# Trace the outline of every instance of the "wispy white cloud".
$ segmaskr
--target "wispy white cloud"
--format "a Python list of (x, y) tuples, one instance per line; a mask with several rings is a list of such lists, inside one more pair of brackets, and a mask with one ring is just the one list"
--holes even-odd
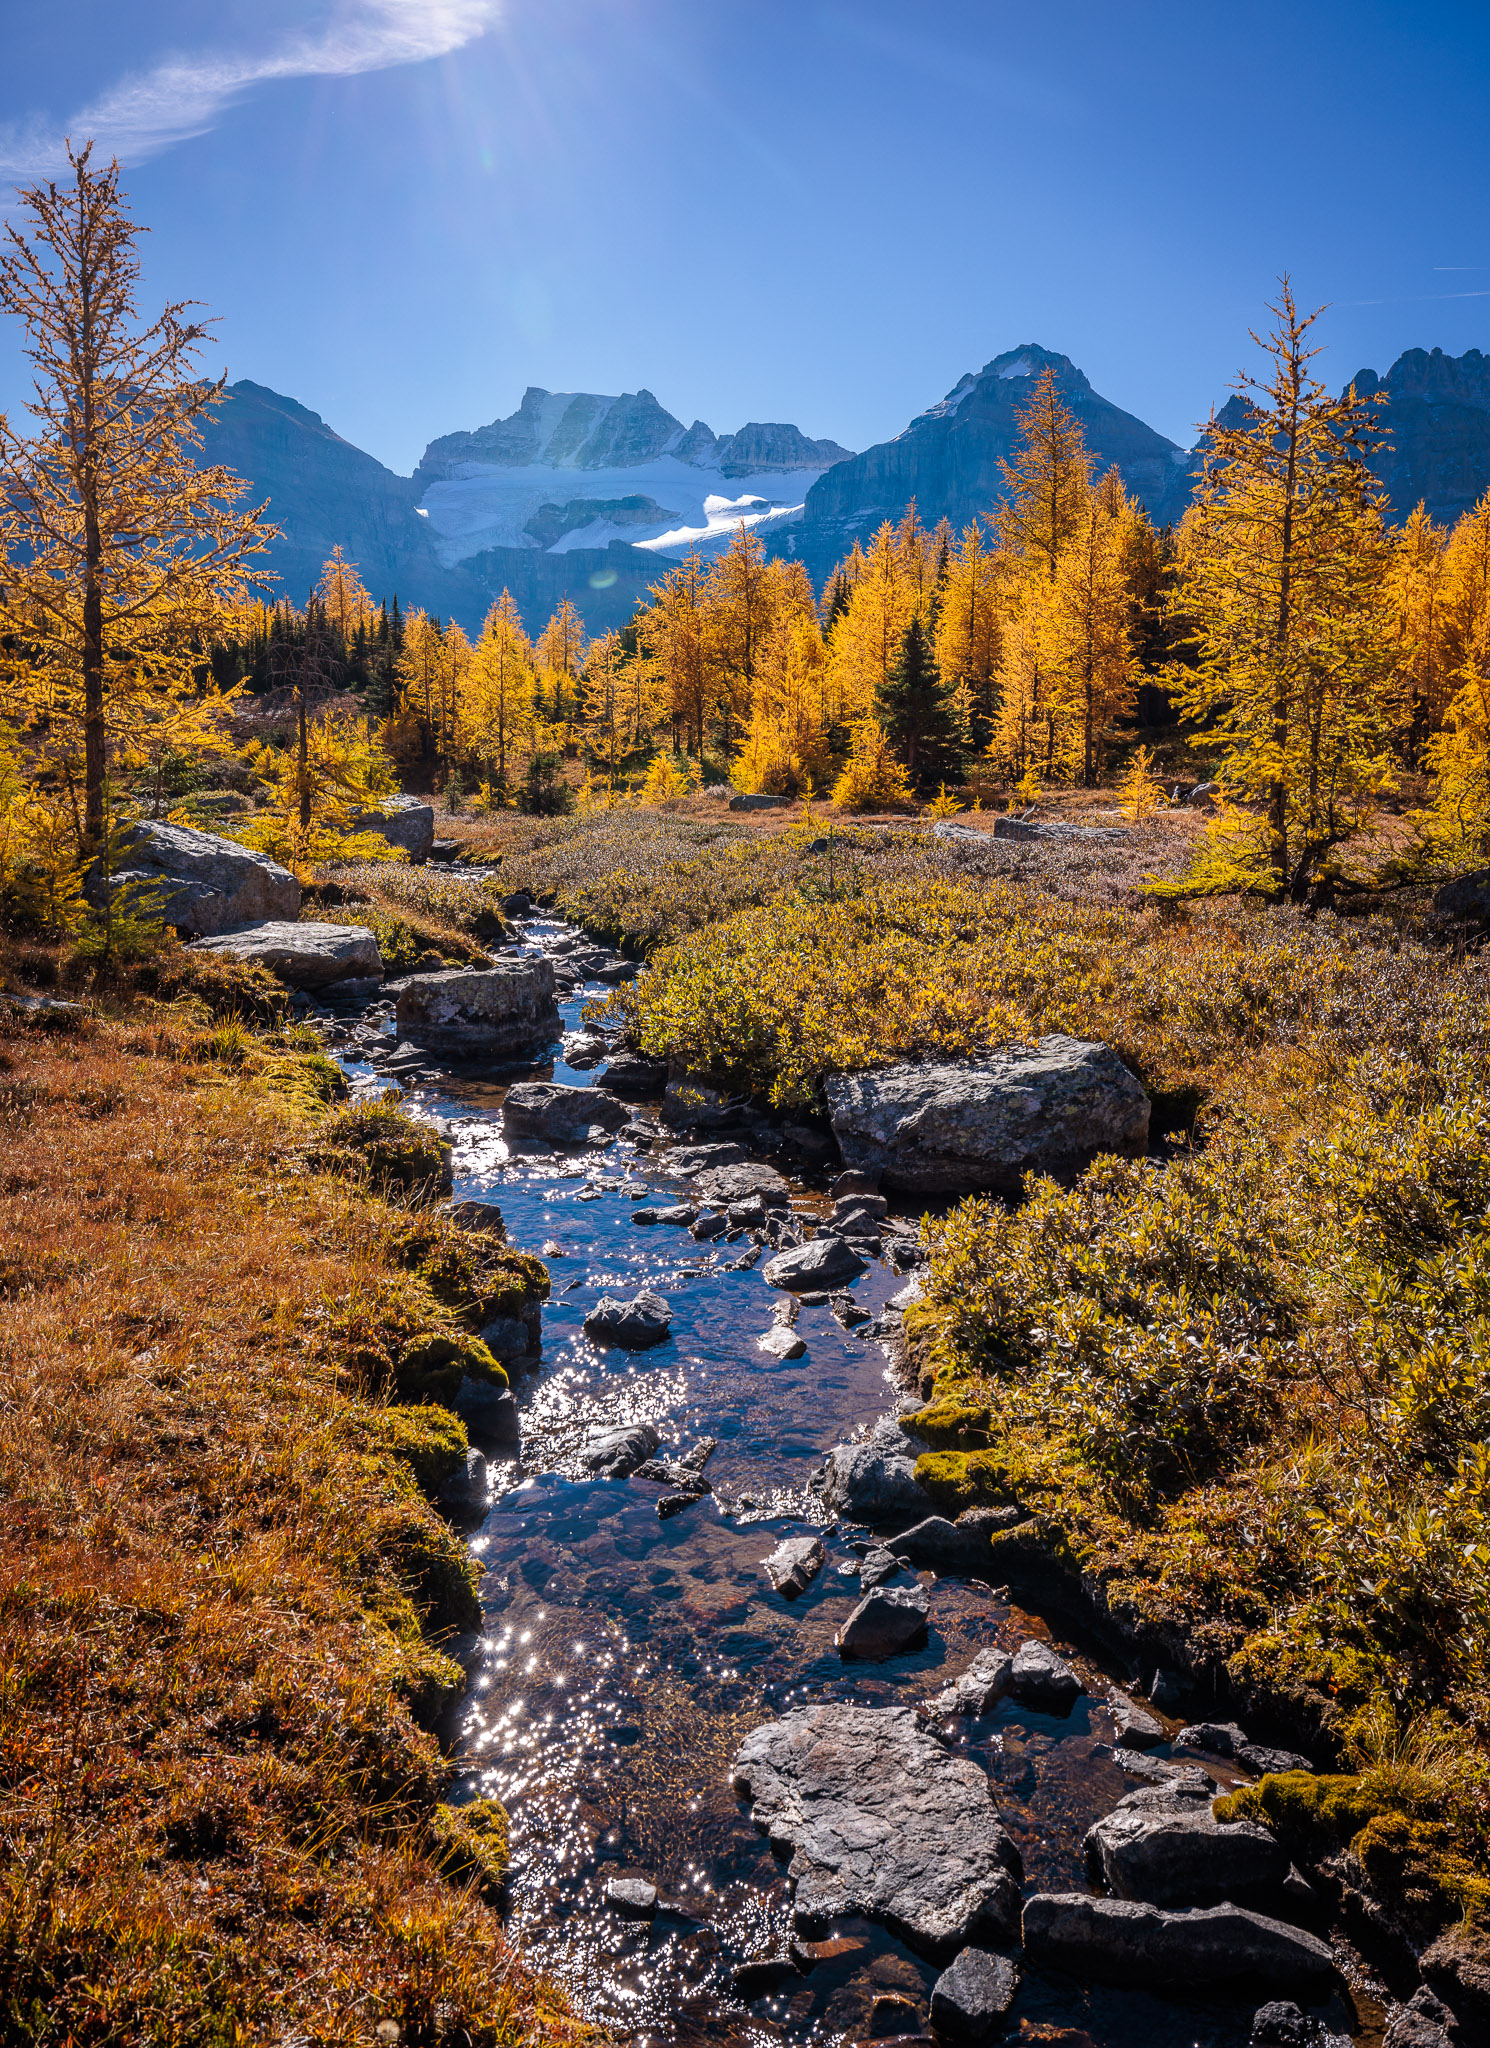
[(0, 181), (53, 176), (66, 167), (64, 135), (78, 145), (92, 137), (101, 155), (136, 164), (172, 144), (208, 131), (228, 105), (253, 86), (275, 80), (314, 76), (346, 76), (389, 68), (448, 54), (479, 36), (498, 20), (502, 0), (345, 0), (328, 25), (260, 55), (213, 53), (169, 57), (145, 72), (125, 77), (94, 102), (76, 111), (60, 129), (43, 120), (0, 126)]

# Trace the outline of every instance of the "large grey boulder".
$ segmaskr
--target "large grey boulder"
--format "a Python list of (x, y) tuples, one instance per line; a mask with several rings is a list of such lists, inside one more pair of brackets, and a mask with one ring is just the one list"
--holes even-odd
[(1010, 1960), (991, 1951), (970, 1947), (963, 1949), (932, 1987), (931, 2018), (937, 2037), (972, 2045), (986, 2041), (1002, 2030), (1018, 1986), (1018, 1970)]
[(1039, 1894), (1025, 1901), (1022, 1932), (1029, 1957), (1080, 1977), (1140, 1985), (1181, 1984), (1194, 1988), (1243, 1979), (1251, 1989), (1281, 1987), (1328, 1978), (1336, 1968), (1329, 1946), (1312, 1934), (1231, 1904), (1185, 1912), (1168, 1912), (1149, 1904), (1077, 1894)]
[(795, 1919), (806, 1929), (841, 1915), (864, 1914), (892, 1927), (913, 1946), (933, 1954), (946, 1953), (980, 1939), (1008, 1938), (1018, 1928), (1021, 1861), (994, 1808), (986, 1772), (970, 1759), (956, 1757), (920, 1727), (909, 1708), (874, 1709), (833, 1703), (795, 1711), (750, 1733), (733, 1764), (735, 1789), (754, 1804), (753, 1821), (779, 1849), (790, 1849)]
[(544, 958), (503, 959), (484, 969), (465, 968), (410, 975), (397, 986), (396, 1015), (399, 1037), (430, 1049), (498, 1058), (536, 1050), (558, 1035), (560, 1027), (552, 965)]
[(379, 834), (391, 844), (404, 850), (416, 862), (427, 859), (435, 838), (435, 813), (432, 805), (416, 797), (399, 795), (382, 798), (377, 804), (352, 814), (349, 831)]
[(847, 1166), (879, 1176), (886, 1185), (921, 1193), (1017, 1192), (1030, 1171), (1071, 1177), (1103, 1152), (1140, 1157), (1147, 1149), (1150, 1110), (1144, 1090), (1115, 1052), (1103, 1045), (1054, 1034), (1033, 1047), (1013, 1048), (955, 1064), (901, 1064), (875, 1072), (831, 1076), (826, 1084), (832, 1127)]
[(551, 1082), (522, 1082), (510, 1087), (505, 1098), (502, 1113), (504, 1132), (514, 1136), (535, 1136), (557, 1141), (583, 1139), (589, 1129), (597, 1127), (607, 1132), (622, 1128), (629, 1120), (629, 1113), (618, 1101), (589, 1086), (572, 1086)]
[(827, 1455), (822, 1496), (824, 1504), (846, 1518), (873, 1524), (911, 1524), (924, 1518), (930, 1501), (915, 1479), (915, 1460), (906, 1454), (907, 1440), (892, 1423), (889, 1429), (878, 1429), (865, 1441), (840, 1445)]
[(763, 1267), (763, 1277), (769, 1286), (800, 1292), (824, 1291), (841, 1286), (867, 1270), (867, 1261), (844, 1240), (832, 1235), (819, 1235), (806, 1244), (780, 1253)]
[(925, 1589), (918, 1584), (909, 1586), (879, 1585), (868, 1591), (851, 1612), (835, 1636), (836, 1646), (844, 1658), (879, 1662), (925, 1641), (929, 1615), (929, 1600)]
[(1247, 1896), (1281, 1884), (1288, 1874), (1289, 1857), (1269, 1830), (1247, 1819), (1223, 1823), (1214, 1818), (1211, 1795), (1172, 1784), (1147, 1785), (1125, 1796), (1112, 1811), (1094, 1824), (1084, 1839), (1088, 1857), (1110, 1893), (1119, 1898), (1141, 1900), (1161, 1906), (1200, 1906)]
[(101, 909), (112, 893), (135, 884), (149, 886), (148, 911), (167, 926), (190, 936), (214, 935), (234, 927), (271, 920), (295, 920), (301, 905), (301, 887), (292, 873), (264, 854), (216, 835), (169, 823), (141, 820), (124, 828), (118, 840), (121, 866), (107, 879), (96, 862), (83, 880), (87, 901)]
[(196, 940), (189, 950), (230, 956), (267, 969), (290, 987), (304, 989), (319, 988), (350, 979), (382, 979), (382, 962), (373, 932), (363, 927), (318, 923), (271, 921), (249, 925)]

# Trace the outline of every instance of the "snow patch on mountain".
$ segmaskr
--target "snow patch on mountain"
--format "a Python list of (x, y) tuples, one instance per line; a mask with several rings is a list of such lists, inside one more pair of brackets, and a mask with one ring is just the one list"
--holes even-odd
[(669, 556), (724, 547), (740, 525), (766, 529), (800, 518), (809, 486), (849, 452), (832, 441), (811, 441), (790, 424), (756, 422), (720, 438), (701, 420), (686, 429), (646, 391), (616, 396), (550, 392), (531, 386), (516, 414), (469, 433), (452, 434), (430, 444), (414, 476), (422, 491), (418, 503), (441, 563), (448, 568), (490, 548), (540, 549), (555, 554), (606, 546), (616, 539)]

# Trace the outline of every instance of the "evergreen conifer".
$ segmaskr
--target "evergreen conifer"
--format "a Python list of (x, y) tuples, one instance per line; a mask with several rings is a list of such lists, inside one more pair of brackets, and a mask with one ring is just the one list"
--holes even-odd
[(886, 679), (876, 692), (876, 706), (891, 742), (905, 762), (912, 783), (924, 788), (960, 770), (964, 739), (952, 689), (943, 683), (928, 634), (919, 617), (913, 615), (902, 637), (899, 653)]

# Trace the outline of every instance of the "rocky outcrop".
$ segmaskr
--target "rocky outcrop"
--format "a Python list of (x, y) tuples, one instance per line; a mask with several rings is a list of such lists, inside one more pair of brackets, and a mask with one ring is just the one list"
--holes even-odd
[(498, 1059), (536, 1052), (560, 1034), (552, 965), (544, 958), (501, 959), (488, 969), (463, 968), (411, 975), (397, 985), (396, 1016), (399, 1037), (423, 1047), (470, 1057), (483, 1056)]
[(794, 1852), (789, 1869), (796, 1921), (807, 1931), (839, 1915), (860, 1914), (880, 1920), (925, 1953), (946, 1953), (982, 1939), (1008, 1937), (1018, 1925), (1021, 1862), (994, 1808), (985, 1771), (969, 1759), (956, 1758), (918, 1726), (912, 1711), (829, 1704), (797, 1711), (751, 1732), (734, 1760), (736, 1792), (753, 1803), (753, 1820), (778, 1848)]
[(881, 1661), (918, 1645), (926, 1639), (930, 1600), (921, 1585), (905, 1586), (883, 1585), (874, 1587), (857, 1603), (834, 1638), (842, 1657), (864, 1661)]
[(1028, 1172), (1073, 1176), (1103, 1152), (1141, 1157), (1148, 1143), (1149, 1102), (1140, 1084), (1110, 1047), (1053, 1034), (1032, 1048), (1016, 1048), (955, 1064), (902, 1064), (874, 1072), (831, 1077), (826, 1084), (832, 1127), (846, 1165), (878, 1176), (887, 1185), (921, 1193), (965, 1193), (984, 1189), (1017, 1195)]
[(1185, 1912), (1166, 1912), (1153, 1905), (1074, 1894), (1041, 1894), (1026, 1900), (1023, 1915), (1024, 1945), (1031, 1958), (1081, 1977), (1126, 1984), (1204, 1986), (1241, 1982), (1260, 1990), (1325, 1980), (1335, 1972), (1334, 1954), (1322, 1940), (1299, 1929), (1231, 1904)]
[(107, 878), (97, 862), (84, 879), (84, 894), (98, 908), (121, 890), (134, 899), (141, 911), (186, 936), (210, 936), (249, 924), (297, 919), (302, 891), (293, 874), (266, 855), (213, 834), (170, 823), (141, 820), (124, 828), (118, 838), (118, 868)]
[(663, 1298), (649, 1291), (642, 1291), (626, 1302), (605, 1295), (584, 1319), (584, 1332), (596, 1341), (629, 1350), (651, 1349), (668, 1339), (672, 1312)]
[(190, 950), (225, 955), (265, 968), (291, 988), (313, 989), (348, 980), (382, 979), (382, 962), (373, 933), (363, 927), (316, 923), (272, 921), (249, 925), (195, 941)]
[(625, 1126), (631, 1114), (613, 1098), (592, 1087), (564, 1085), (556, 1082), (520, 1082), (509, 1088), (503, 1104), (502, 1119), (504, 1132), (511, 1136), (539, 1137), (555, 1142), (581, 1142), (592, 1128), (611, 1133)]
[(1252, 1821), (1219, 1822), (1213, 1815), (1211, 1795), (1172, 1784), (1142, 1787), (1126, 1796), (1087, 1832), (1085, 1843), (1089, 1861), (1113, 1896), (1165, 1906), (1206, 1905), (1262, 1893), (1281, 1884), (1288, 1874), (1289, 1858), (1273, 1833)]
[(378, 804), (353, 812), (348, 830), (361, 833), (375, 833), (407, 853), (412, 861), (421, 862), (427, 859), (435, 838), (435, 814), (433, 806), (425, 800), (411, 796), (395, 795), (379, 799)]

